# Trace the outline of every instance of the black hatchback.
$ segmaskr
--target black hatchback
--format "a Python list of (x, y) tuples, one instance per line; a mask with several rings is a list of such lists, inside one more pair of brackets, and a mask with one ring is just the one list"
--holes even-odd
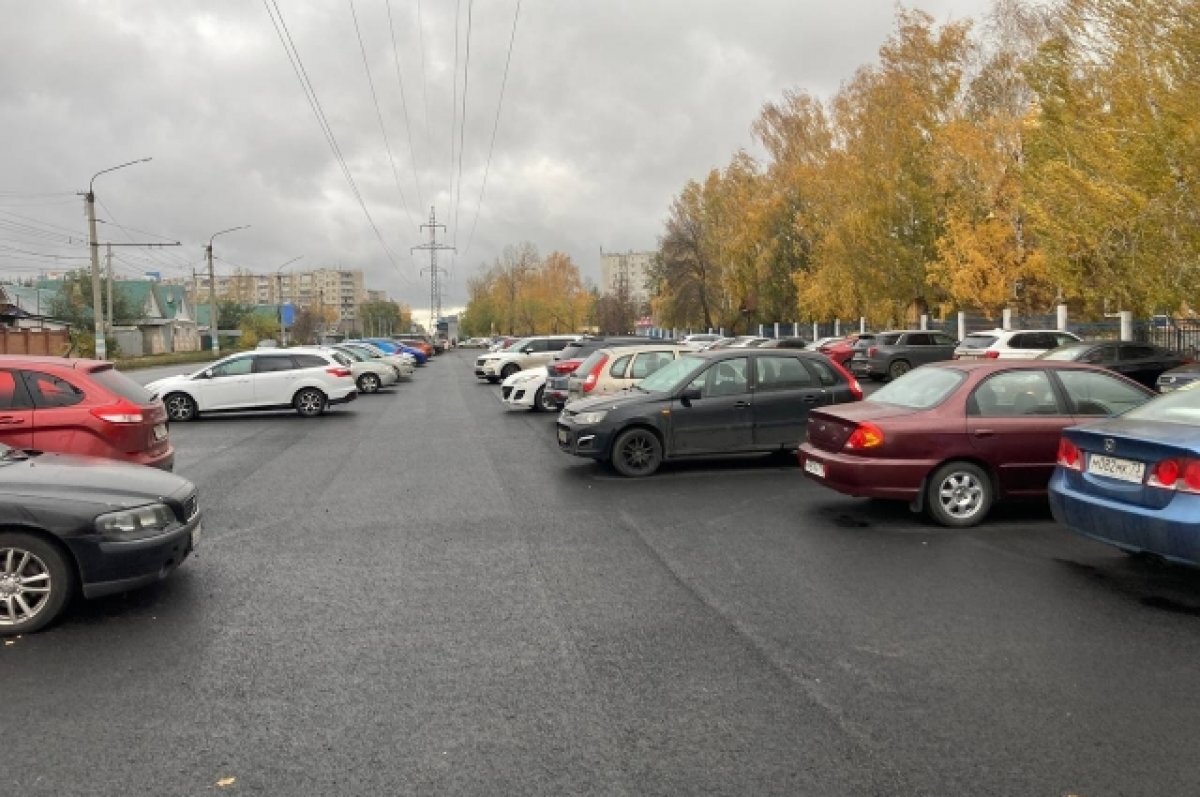
[(663, 461), (687, 457), (795, 450), (804, 439), (808, 414), (811, 408), (860, 400), (863, 392), (854, 377), (822, 355), (805, 351), (773, 349), (726, 349), (685, 355), (641, 381), (626, 393), (570, 402), (559, 417), (556, 428), (559, 449), (574, 455), (609, 462), (622, 475), (634, 477), (653, 474)]

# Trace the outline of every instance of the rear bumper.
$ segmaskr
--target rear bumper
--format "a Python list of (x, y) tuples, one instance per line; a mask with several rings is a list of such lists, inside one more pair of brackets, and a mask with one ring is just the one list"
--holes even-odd
[[(932, 460), (895, 460), (854, 456), (820, 450), (808, 443), (802, 443), (797, 454), (805, 476), (826, 487), (850, 496), (912, 501), (920, 495), (926, 477), (938, 463)], [(806, 464), (810, 460), (824, 470), (822, 475), (813, 472)]]
[(327, 398), (327, 403), (330, 405), (349, 403), (357, 398), (358, 394), (356, 389), (352, 389), (346, 394), (341, 396), (331, 395)]
[(175, 450), (169, 444), (165, 452), (157, 452), (153, 453), (141, 452), (131, 455), (130, 460), (135, 463), (168, 471), (173, 471), (173, 467), (175, 458)]

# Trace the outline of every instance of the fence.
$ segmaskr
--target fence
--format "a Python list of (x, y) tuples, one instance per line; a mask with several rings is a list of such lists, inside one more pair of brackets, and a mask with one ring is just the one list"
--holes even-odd
[(61, 356), (67, 351), (70, 345), (69, 332), (64, 329), (0, 329), (0, 354), (38, 355)]

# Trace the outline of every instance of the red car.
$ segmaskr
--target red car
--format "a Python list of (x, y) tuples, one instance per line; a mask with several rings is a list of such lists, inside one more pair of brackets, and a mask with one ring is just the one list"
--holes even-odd
[(844, 367), (848, 367), (851, 359), (856, 349), (865, 349), (870, 342), (876, 337), (873, 333), (856, 333), (829, 342), (818, 348), (818, 350)]
[(847, 495), (902, 500), (946, 526), (965, 527), (980, 523), (998, 497), (1045, 495), (1056, 462), (1060, 433), (1065, 427), (1120, 414), (1156, 395), (1135, 382), (1103, 369), (1074, 363), (1039, 360), (1003, 360), (995, 361), (954, 361), (923, 366), (888, 384), (862, 402), (812, 410), (807, 423), (807, 440), (798, 451), (802, 467), (808, 478)]
[(0, 357), (0, 442), (13, 448), (118, 459), (169, 470), (173, 467), (174, 451), (169, 438), (166, 411), (161, 401), (135, 382), (114, 369), (112, 363), (95, 360), (9, 355)]

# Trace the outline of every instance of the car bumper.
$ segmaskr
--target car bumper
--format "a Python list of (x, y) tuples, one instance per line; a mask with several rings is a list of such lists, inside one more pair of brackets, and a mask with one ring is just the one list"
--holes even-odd
[(173, 471), (173, 467), (175, 458), (175, 451), (173, 446), (168, 445), (165, 451), (147, 452), (139, 452), (131, 457), (131, 461), (138, 464), (156, 468), (167, 471)]
[(327, 399), (327, 404), (332, 405), (348, 403), (354, 400), (358, 397), (357, 388), (353, 388), (343, 395), (340, 395), (336, 392), (331, 392)]
[(1150, 553), (1168, 560), (1193, 566), (1200, 566), (1200, 495), (1177, 492), (1165, 507), (1158, 509), (1120, 502), (1081, 491), (1061, 469), (1056, 469), (1049, 486), (1049, 500), (1052, 514), (1058, 522), (1077, 534), (1132, 552)]
[(533, 386), (522, 384), (523, 385), (502, 386), (502, 400), (504, 404), (511, 408), (528, 409), (534, 406), (534, 402), (539, 386), (535, 384)]
[(129, 542), (120, 542), (103, 539), (99, 534), (73, 539), (67, 542), (80, 566), (82, 594), (89, 599), (131, 590), (153, 583), (166, 577), (185, 561), (194, 550), (200, 534), (201, 517), (198, 513), (193, 519), (177, 528), (152, 538)]
[(610, 434), (592, 425), (576, 425), (559, 420), (556, 425), (557, 442), (561, 451), (572, 455), (600, 460), (606, 459), (608, 455), (609, 441)]
[(926, 476), (938, 463), (932, 460), (896, 460), (847, 455), (820, 450), (808, 443), (802, 443), (798, 455), (805, 476), (826, 487), (850, 496), (912, 501), (920, 495)]

